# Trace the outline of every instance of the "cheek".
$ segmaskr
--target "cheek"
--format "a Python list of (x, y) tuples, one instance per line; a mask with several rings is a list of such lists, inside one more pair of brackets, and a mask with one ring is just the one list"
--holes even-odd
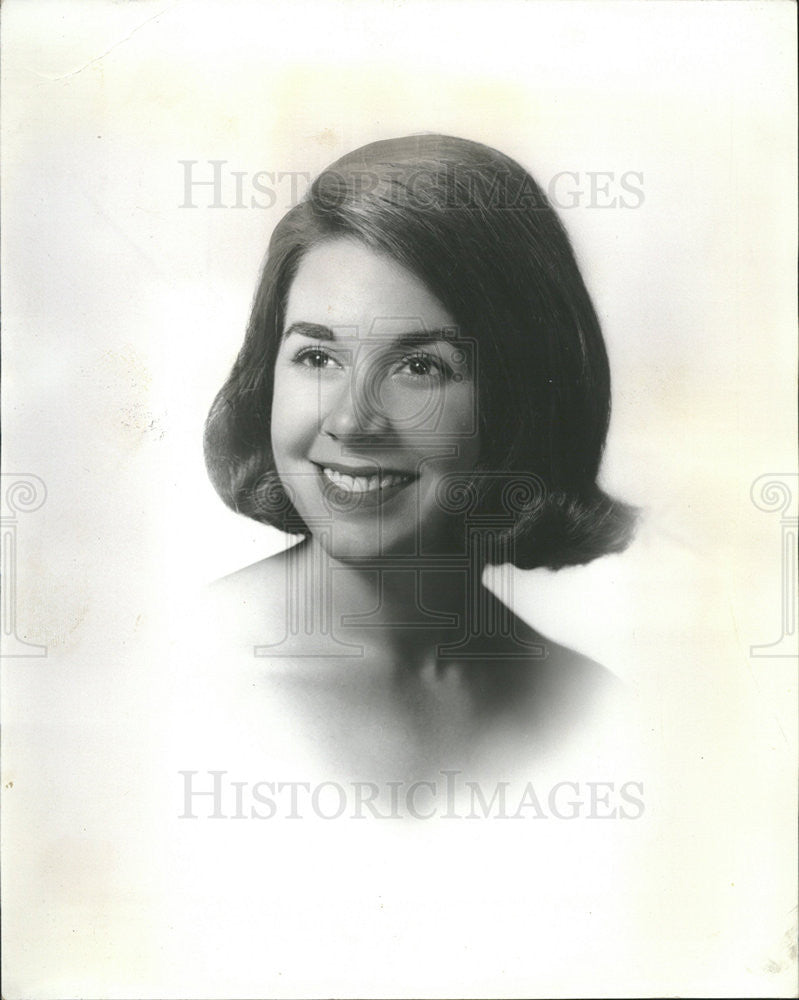
[(285, 450), (290, 425), (287, 417), (285, 403), (285, 395), (282, 390), (279, 379), (276, 379), (273, 391), (272, 407), (270, 416), (271, 436), (271, 443), (274, 456), (278, 458)]
[(271, 415), (271, 441), (273, 453), (277, 461), (281, 457), (293, 454), (307, 447), (316, 432), (318, 421), (319, 400), (316, 384), (310, 392), (307, 381), (293, 377), (291, 373), (277, 371), (275, 377)]
[(454, 445), (456, 452), (451, 461), (452, 465), (460, 468), (471, 467), (477, 460), (479, 450), (478, 417), (476, 409), (476, 395), (472, 382), (465, 382), (450, 385), (440, 413), (438, 424), (438, 433)]
[(399, 435), (407, 435), (409, 439), (415, 438), (422, 444), (435, 445), (442, 437), (462, 439), (465, 445), (475, 436), (478, 427), (475, 409), (475, 394), (471, 383), (466, 381), (410, 388), (389, 384), (374, 396), (378, 407)]

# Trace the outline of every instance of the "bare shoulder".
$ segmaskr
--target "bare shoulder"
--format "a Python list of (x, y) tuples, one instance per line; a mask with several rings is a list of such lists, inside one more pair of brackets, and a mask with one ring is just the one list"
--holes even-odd
[(505, 635), (496, 637), (494, 650), (475, 673), (475, 680), (479, 682), (482, 703), (509, 718), (516, 718), (522, 731), (529, 733), (533, 730), (541, 739), (548, 733), (560, 740), (568, 730), (582, 727), (611, 713), (624, 703), (626, 696), (625, 686), (612, 671), (592, 658), (547, 637), (517, 615), (511, 614)]
[(531, 628), (531, 633), (543, 650), (543, 658), (549, 670), (555, 671), (564, 678), (583, 685), (621, 690), (622, 684), (618, 677), (607, 667), (583, 653), (555, 641)]
[(225, 635), (245, 644), (267, 644), (280, 637), (285, 629), (289, 607), (290, 570), (296, 546), (242, 568), (211, 583), (205, 590), (202, 602), (202, 612), (205, 616), (205, 624), (218, 635)]
[(531, 654), (525, 660), (526, 666), (535, 674), (556, 676), (560, 684), (566, 686), (571, 682), (583, 687), (607, 687), (620, 689), (622, 684), (612, 671), (587, 655), (554, 640), (538, 631), (533, 625), (519, 614), (506, 609), (509, 626), (504, 637), (500, 637), (499, 648), (500, 657), (505, 644), (519, 649), (528, 648)]
[(284, 586), (291, 555), (296, 547), (292, 547), (253, 563), (216, 580), (208, 586), (207, 591), (210, 595), (219, 599), (234, 599), (247, 600), (256, 595), (261, 595), (266, 591), (272, 591)]

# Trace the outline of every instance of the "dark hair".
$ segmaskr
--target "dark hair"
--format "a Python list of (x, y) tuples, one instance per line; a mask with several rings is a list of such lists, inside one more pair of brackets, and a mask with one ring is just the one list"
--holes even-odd
[[(318, 177), (303, 200), (286, 214), (273, 233), (255, 298), (245, 340), (230, 375), (213, 403), (206, 426), (205, 451), (210, 478), (224, 501), (236, 511), (284, 530), (308, 532), (281, 486), (271, 453), (270, 428), (274, 365), (280, 341), (287, 292), (305, 251), (324, 240), (346, 236), (384, 253), (421, 278), (456, 320), (460, 330), (479, 344), (478, 396), (482, 468), (512, 477), (532, 473), (544, 487), (541, 502), (521, 508), (508, 531), (510, 558), (519, 568), (579, 564), (624, 548), (631, 538), (634, 510), (604, 494), (596, 481), (610, 416), (610, 374), (600, 326), (565, 230), (531, 175), (513, 160), (488, 146), (454, 137), (427, 134), (375, 142), (345, 155)], [(483, 511), (498, 503), (497, 489), (489, 487), (480, 498)]]

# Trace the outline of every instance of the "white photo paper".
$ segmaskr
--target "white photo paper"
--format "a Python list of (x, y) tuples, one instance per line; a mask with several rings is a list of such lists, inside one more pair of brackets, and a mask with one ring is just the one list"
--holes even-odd
[(791, 3), (305, 0), (296, 3), (7, 0), (2, 9), (3, 601), (3, 995), (9, 998), (533, 997), (796, 996), (796, 550), (796, 11)]

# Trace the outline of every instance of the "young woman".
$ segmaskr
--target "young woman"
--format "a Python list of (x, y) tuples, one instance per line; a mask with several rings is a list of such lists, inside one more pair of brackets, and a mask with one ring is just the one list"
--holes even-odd
[(584, 719), (587, 706), (612, 677), (604, 668), (540, 636), (481, 582), (486, 565), (559, 568), (623, 549), (631, 536), (631, 510), (606, 495), (596, 484), (610, 413), (610, 372), (600, 327), (564, 229), (532, 177), (517, 163), (486, 145), (441, 135), (420, 135), (372, 143), (345, 156), (322, 173), (303, 200), (286, 214), (272, 236), (243, 347), (209, 414), (206, 432), (206, 460), (214, 487), (233, 510), (303, 538), (296, 546), (218, 582), (216, 618), (228, 629), (231, 645), (248, 652), (256, 688), (280, 690), (281, 710), (311, 722), (315, 742), (356, 764), (378, 755), (411, 770), (427, 763), (461, 763), (506, 742), (544, 748)]

